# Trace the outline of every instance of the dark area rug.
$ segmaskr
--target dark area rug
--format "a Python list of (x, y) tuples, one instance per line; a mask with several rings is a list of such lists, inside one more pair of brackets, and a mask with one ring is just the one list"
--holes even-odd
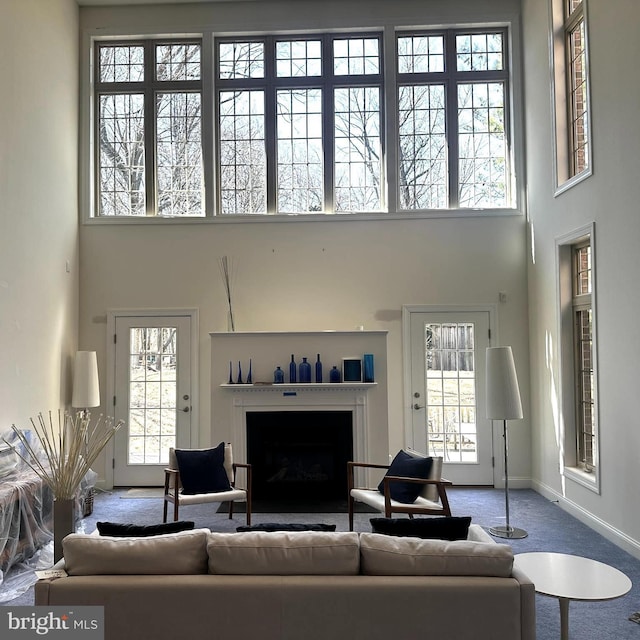
[[(262, 513), (266, 514), (289, 513), (325, 513), (332, 514), (336, 513), (343, 514), (348, 514), (348, 506), (346, 500), (323, 500), (307, 502), (303, 502), (299, 500), (254, 500), (252, 503), (252, 513), (258, 514)], [(354, 509), (354, 513), (369, 513), (374, 514), (379, 512), (362, 503), (356, 503)], [(239, 503), (234, 506), (234, 513), (246, 514), (246, 505), (243, 503)], [(221, 503), (216, 513), (221, 513), (228, 514), (229, 507), (228, 503)]]

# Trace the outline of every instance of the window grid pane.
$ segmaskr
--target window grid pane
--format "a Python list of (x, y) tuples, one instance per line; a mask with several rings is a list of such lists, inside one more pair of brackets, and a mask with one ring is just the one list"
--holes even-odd
[(334, 74), (338, 76), (343, 75), (361, 75), (376, 74), (380, 73), (380, 61), (379, 40), (376, 38), (350, 38), (346, 39), (336, 39), (334, 42)]
[(567, 46), (569, 59), (571, 138), (571, 147), (573, 166), (573, 175), (578, 174), (586, 168), (588, 159), (588, 146), (587, 99), (588, 101), (586, 69), (585, 30), (584, 20), (580, 20), (569, 33)]
[(433, 209), (448, 207), (448, 186), (447, 149), (445, 119), (445, 85), (411, 85), (400, 87), (399, 93), (400, 205), (402, 209)]
[(100, 142), (99, 165), (99, 182), (100, 192), (99, 215), (108, 216), (145, 216), (145, 165), (144, 142), (144, 96), (139, 94), (116, 94), (99, 96)]
[(335, 137), (335, 211), (378, 211), (381, 205), (380, 174), (381, 141), (380, 134), (380, 89), (376, 87), (337, 88), (334, 93)]
[(590, 308), (575, 310), (577, 354), (578, 358), (577, 368), (578, 390), (577, 397), (578, 417), (578, 427), (577, 432), (579, 461), (592, 468), (594, 464), (595, 424), (594, 399), (594, 378), (592, 354), (593, 342), (592, 312)]
[(398, 73), (423, 73), (444, 72), (444, 41), (443, 36), (411, 36), (411, 37), (398, 37)]
[(503, 42), (502, 33), (479, 33), (477, 34), (464, 34), (456, 36), (456, 58), (458, 71), (495, 71), (504, 69)]
[(200, 61), (200, 44), (164, 44), (156, 46), (156, 79), (159, 81), (176, 81), (199, 80), (201, 76)]
[(587, 246), (580, 247), (575, 250), (575, 282), (574, 280), (575, 295), (582, 295), (592, 293), (591, 268), (591, 248), (588, 244)]
[(323, 207), (322, 96), (321, 89), (296, 89), (277, 91), (278, 197), (278, 211), (283, 213), (306, 212), (321, 212)]
[(582, 0), (565, 0), (565, 16), (570, 17), (575, 10), (580, 8), (582, 4)]
[(99, 50), (99, 81), (103, 83), (128, 82), (140, 82), (144, 81), (144, 47), (139, 45), (120, 45), (116, 46), (101, 46)]
[(224, 43), (219, 44), (219, 78), (230, 79), (263, 78), (265, 73), (264, 44), (261, 42), (238, 42)]
[(425, 325), (425, 359), (428, 448), (430, 455), (441, 455), (446, 462), (461, 463), (477, 462), (476, 384), (475, 371), (475, 327), (473, 323), (430, 323)]
[(220, 174), (221, 214), (266, 213), (266, 165), (264, 92), (257, 90), (253, 91), (221, 91), (219, 97)]
[(129, 404), (128, 458), (128, 464), (158, 464), (169, 463), (169, 448), (175, 446), (176, 437), (177, 385), (176, 369), (177, 361), (176, 327), (149, 328), (139, 327), (130, 329)]
[(476, 83), (462, 84), (458, 85), (459, 169), (459, 206), (487, 208), (494, 207), (505, 207), (507, 203), (507, 165), (505, 129), (504, 83)]
[(158, 93), (156, 125), (157, 150), (158, 214), (170, 216), (191, 215), (204, 215), (202, 150), (201, 127), (201, 98), (199, 93), (173, 93)]
[(322, 75), (322, 52), (321, 41), (317, 40), (301, 40), (297, 41), (282, 41), (276, 43), (276, 75), (279, 77), (303, 77), (312, 76), (316, 77)]

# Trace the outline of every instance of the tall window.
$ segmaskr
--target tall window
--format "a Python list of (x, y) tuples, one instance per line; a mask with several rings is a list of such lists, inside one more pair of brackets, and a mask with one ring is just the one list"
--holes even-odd
[(591, 174), (591, 146), (587, 34), (587, 27), (585, 7), (586, 0), (552, 0), (552, 28), (554, 32), (553, 46), (556, 152), (557, 187), (568, 186)]
[(382, 171), (382, 47), (380, 33), (371, 35), (218, 40), (217, 49), (217, 87), (219, 170), (219, 213), (224, 214), (298, 213), (380, 211), (383, 207)]
[[(394, 55), (383, 55), (384, 32), (369, 32), (204, 38), (213, 45), (213, 56), (203, 50), (203, 39), (97, 40), (94, 58), (94, 217), (178, 217), (381, 213), (403, 211), (510, 209), (514, 207), (509, 105), (511, 101), (507, 29), (396, 31)], [(396, 149), (387, 154), (385, 143)], [(385, 76), (396, 79), (385, 85)]]
[(188, 41), (145, 41), (133, 43), (97, 43), (95, 59), (97, 67), (95, 77), (97, 202), (95, 206), (98, 216), (204, 216), (204, 185), (201, 125), (202, 119), (201, 43)]
[(591, 250), (590, 241), (573, 246), (573, 294), (572, 301), (574, 325), (574, 340), (576, 395), (576, 428), (578, 461), (588, 472), (595, 466), (596, 424), (594, 406), (595, 397), (593, 349), (592, 279)]
[(397, 37), (398, 83), (400, 209), (477, 208), (502, 208), (510, 205), (509, 141), (507, 137), (508, 67), (506, 56), (506, 31), (472, 32), (448, 31), (437, 34), (402, 34)]
[(557, 240), (559, 307), (561, 311), (559, 352), (561, 368), (560, 391), (564, 433), (564, 475), (594, 490), (599, 490), (599, 483), (597, 387), (595, 271), (594, 236), (594, 225), (589, 225)]

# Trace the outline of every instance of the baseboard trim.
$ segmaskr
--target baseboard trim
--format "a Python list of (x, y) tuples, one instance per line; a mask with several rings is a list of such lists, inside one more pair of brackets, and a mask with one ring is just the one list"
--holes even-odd
[(557, 502), (560, 507), (574, 517), (588, 526), (607, 539), (632, 555), (636, 558), (640, 560), (640, 542), (632, 538), (626, 534), (567, 498), (550, 487), (536, 480), (532, 480), (532, 488), (549, 500)]

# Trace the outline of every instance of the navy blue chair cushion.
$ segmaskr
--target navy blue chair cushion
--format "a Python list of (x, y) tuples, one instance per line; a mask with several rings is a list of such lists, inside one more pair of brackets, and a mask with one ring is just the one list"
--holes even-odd
[(221, 442), (216, 448), (198, 450), (176, 449), (175, 452), (183, 490), (183, 494), (188, 495), (219, 492), (231, 490), (229, 479), (224, 466), (224, 442)]
[[(428, 479), (432, 465), (432, 458), (428, 457), (414, 457), (402, 449), (394, 458), (385, 476), (395, 476)], [(392, 499), (398, 502), (410, 504), (414, 502), (425, 486), (418, 483), (402, 482), (390, 482), (390, 494)], [(384, 479), (378, 486), (378, 490), (384, 494)]]

